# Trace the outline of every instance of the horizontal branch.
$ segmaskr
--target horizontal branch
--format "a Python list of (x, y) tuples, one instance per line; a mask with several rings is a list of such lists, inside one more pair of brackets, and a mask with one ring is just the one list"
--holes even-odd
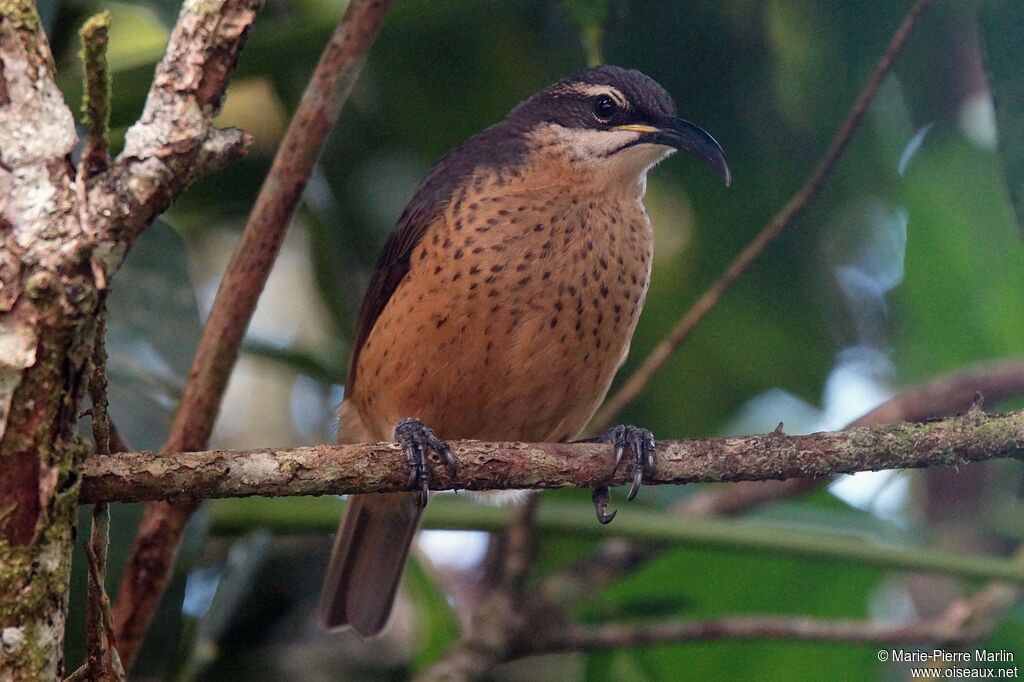
[[(942, 573), (968, 579), (995, 579), (1024, 585), (1024, 564), (1012, 559), (928, 548), (919, 545), (905, 546), (876, 542), (862, 535), (761, 523), (738, 523), (727, 520), (700, 518), (686, 519), (685, 523), (664, 513), (635, 507), (620, 515), (609, 526), (597, 523), (589, 504), (541, 503), (534, 519), (536, 530), (544, 536), (586, 539), (628, 539), (638, 546), (665, 548), (682, 545), (723, 551), (775, 555), (833, 564), (870, 566), (884, 570)], [(211, 535), (243, 535), (257, 528), (281, 534), (310, 533), (331, 533), (346, 504), (335, 497), (303, 497), (290, 499), (288, 504), (276, 504), (269, 498), (219, 500), (208, 509)], [(512, 523), (514, 507), (483, 505), (464, 500), (465, 496), (443, 495), (430, 502), (422, 524), (427, 529), (503, 531)], [(594, 583), (586, 583), (587, 575), (579, 580), (592, 588)], [(561, 597), (559, 590), (547, 592)], [(559, 598), (562, 603), (575, 599)]]
[[(652, 484), (765, 480), (823, 476), (872, 470), (957, 465), (998, 458), (1024, 458), (1024, 411), (993, 417), (974, 409), (962, 416), (919, 424), (898, 424), (789, 437), (779, 432), (757, 436), (659, 442)], [(391, 492), (408, 489), (407, 464), (399, 446), (393, 443), (324, 445), (282, 450), (271, 449), (161, 454), (143, 452), (93, 456), (83, 464), (82, 501), (86, 503), (121, 501), (184, 500), (231, 497)], [(584, 487), (625, 483), (627, 466), (612, 474), (610, 446), (598, 444), (537, 444), (461, 441), (451, 443), (461, 471), (453, 478), (432, 457), (433, 489), (485, 490)]]
[(716, 619), (688, 619), (640, 624), (576, 625), (564, 626), (546, 634), (537, 647), (527, 647), (529, 655), (573, 651), (588, 651), (689, 642), (752, 640), (784, 640), (814, 642), (845, 642), (883, 645), (924, 643), (949, 646), (969, 643), (975, 637), (971, 631), (952, 628), (942, 620), (917, 622), (906, 624), (890, 624), (846, 619), (830, 620), (807, 617), (760, 616), (733, 616)]
[(987, 638), (999, 620), (993, 617), (1003, 613), (1015, 603), (1019, 589), (996, 581), (967, 599), (954, 601), (944, 613), (934, 618), (901, 624), (845, 619), (829, 620), (805, 616), (749, 615), (714, 618), (665, 620), (661, 622), (590, 625), (560, 623), (558, 627), (538, 627), (520, 637), (507, 660), (550, 653), (605, 650), (618, 648), (694, 642), (766, 640), (891, 645), (962, 647)]

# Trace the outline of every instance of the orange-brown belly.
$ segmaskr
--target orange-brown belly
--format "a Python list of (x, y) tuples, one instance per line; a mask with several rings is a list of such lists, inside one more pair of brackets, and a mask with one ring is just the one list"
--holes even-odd
[(415, 417), (434, 428), (443, 439), (547, 441), (576, 438), (598, 406), (625, 355), (643, 303), (650, 271), (651, 231), (638, 198), (616, 208), (614, 221), (605, 207), (568, 202), (554, 211), (555, 220), (540, 221), (535, 211), (506, 205), (505, 223), (490, 223), (482, 210), (474, 222), (443, 215), (411, 257), (411, 269), (376, 322), (361, 353), (353, 394), (363, 420), (377, 438), (388, 439), (400, 418)]

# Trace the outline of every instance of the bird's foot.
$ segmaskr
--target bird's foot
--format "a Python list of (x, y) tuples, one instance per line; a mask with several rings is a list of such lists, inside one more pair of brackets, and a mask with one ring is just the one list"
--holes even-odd
[[(652, 477), (654, 473), (655, 441), (653, 434), (649, 430), (627, 425), (619, 425), (609, 429), (600, 436), (589, 441), (612, 444), (614, 453), (613, 474), (617, 471), (627, 450), (629, 451), (632, 462), (630, 474), (631, 486), (627, 496), (627, 501), (633, 501), (645, 477)], [(610, 523), (617, 512), (607, 513), (607, 508), (610, 501), (610, 491), (606, 485), (594, 489), (592, 499), (599, 522), (603, 524)]]
[(433, 450), (447, 467), (452, 477), (458, 474), (458, 465), (447, 443), (438, 437), (434, 430), (414, 418), (405, 418), (400, 421), (395, 429), (394, 439), (401, 444), (409, 469), (408, 486), (415, 486), (419, 507), (426, 507), (430, 480), (430, 470), (427, 457), (428, 450)]

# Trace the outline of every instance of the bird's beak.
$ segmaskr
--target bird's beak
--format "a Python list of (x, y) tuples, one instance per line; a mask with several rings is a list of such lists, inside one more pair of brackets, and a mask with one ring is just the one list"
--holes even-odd
[(639, 144), (643, 143), (664, 145), (693, 154), (711, 166), (723, 179), (727, 187), (731, 184), (731, 174), (722, 148), (710, 134), (698, 126), (685, 120), (676, 118), (670, 120), (668, 124), (663, 126), (656, 126), (641, 124), (618, 125), (615, 129), (640, 133), (640, 137), (631, 144)]

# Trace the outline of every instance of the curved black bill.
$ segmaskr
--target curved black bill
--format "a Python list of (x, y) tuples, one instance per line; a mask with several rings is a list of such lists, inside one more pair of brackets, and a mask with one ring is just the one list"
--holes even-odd
[(670, 125), (663, 127), (659, 127), (649, 132), (644, 132), (636, 142), (645, 142), (666, 145), (692, 154), (704, 161), (722, 177), (727, 187), (731, 184), (731, 173), (726, 160), (724, 152), (719, 144), (710, 134), (700, 127), (683, 119), (672, 119)]

